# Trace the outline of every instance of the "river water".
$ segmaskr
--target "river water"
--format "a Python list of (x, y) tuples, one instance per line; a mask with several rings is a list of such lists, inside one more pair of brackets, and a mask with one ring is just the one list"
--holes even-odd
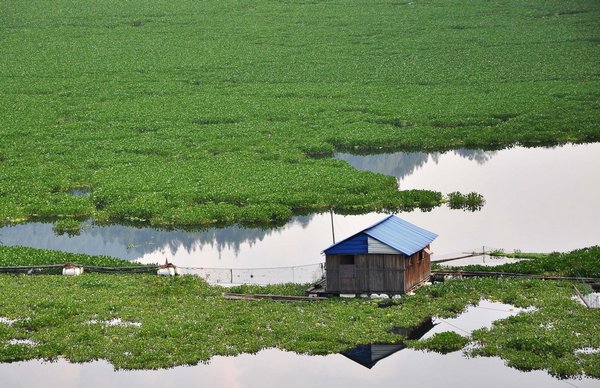
[[(600, 181), (598, 171), (600, 164), (600, 144), (528, 149), (519, 147), (493, 152), (460, 150), (443, 153), (400, 153), (366, 156), (342, 154), (335, 155), (358, 168), (396, 176), (401, 189), (419, 188), (443, 191), (479, 192), (487, 201), (481, 212), (471, 212), (440, 207), (428, 212), (416, 210), (398, 216), (440, 235), (432, 245), (435, 260), (456, 253), (498, 248), (539, 252), (565, 251), (600, 243)], [(154, 386), (275, 387), (284, 386), (347, 387), (402, 386), (489, 387), (525, 386), (544, 387), (599, 387), (598, 380), (558, 380), (541, 371), (525, 373), (506, 367), (501, 359), (493, 358), (466, 359), (460, 352), (442, 355), (404, 349), (378, 362), (371, 370), (341, 355), (307, 356), (268, 348), (257, 354), (234, 357), (215, 357), (209, 364), (154, 371), (113, 371), (111, 365), (103, 361), (84, 364), (71, 364), (63, 360), (56, 363), (34, 361), (0, 365), (3, 384), (26, 387), (47, 386)], [(166, 258), (179, 265), (193, 267), (240, 268), (295, 266), (323, 262), (321, 252), (332, 243), (332, 225), (330, 214), (296, 217), (283, 227), (268, 230), (233, 227), (193, 232), (160, 230), (122, 226), (98, 226), (86, 224), (78, 237), (54, 236), (51, 224), (33, 223), (0, 228), (0, 241), (7, 245), (21, 245), (74, 252), (109, 255), (148, 263), (162, 261)], [(385, 215), (372, 213), (358, 216), (333, 215), (333, 224), (337, 240), (347, 237), (381, 219)], [(469, 326), (468, 319), (456, 326)]]
[[(248, 387), (341, 387), (431, 387), (515, 387), (519, 386), (540, 387), (598, 387), (598, 380), (588, 379), (557, 380), (543, 371), (523, 372), (505, 366), (503, 361), (497, 358), (465, 358), (460, 351), (444, 355), (404, 349), (396, 351), (379, 361), (369, 369), (360, 363), (340, 354), (324, 356), (307, 356), (275, 349), (265, 349), (253, 355), (245, 354), (235, 357), (214, 357), (208, 364), (147, 371), (115, 371), (105, 360), (82, 364), (72, 364), (64, 360), (50, 363), (35, 360), (10, 364), (0, 364), (0, 370), (3, 386), (30, 388), (53, 386), (70, 387), (200, 387), (221, 387), (225, 388)], [(514, 315), (522, 311), (505, 304), (483, 300), (476, 306), (469, 307), (465, 313), (454, 319), (434, 319), (435, 327), (425, 334), (425, 338), (442, 331), (456, 331), (463, 335), (481, 327), (490, 327), (492, 321)]]
[[(569, 145), (552, 148), (527, 148), (517, 147), (500, 151), (459, 150), (443, 153), (399, 153), (365, 156), (337, 154), (337, 158), (345, 160), (357, 168), (396, 176), (401, 189), (416, 188), (438, 190), (445, 194), (454, 191), (477, 192), (485, 196), (486, 204), (480, 211), (472, 212), (439, 207), (427, 212), (417, 210), (397, 216), (440, 235), (432, 244), (433, 261), (456, 253), (496, 249), (542, 252), (566, 251), (599, 243), (600, 227), (598, 220), (600, 213), (600, 143), (582, 145)], [(20, 245), (82, 253), (108, 255), (148, 263), (164, 262), (165, 257), (179, 266), (213, 268), (255, 268), (296, 266), (324, 262), (322, 251), (332, 244), (332, 225), (330, 213), (293, 218), (286, 226), (273, 229), (263, 229), (232, 227), (193, 232), (160, 230), (125, 226), (95, 226), (89, 223), (84, 226), (79, 236), (56, 236), (48, 223), (32, 223), (0, 228), (0, 242), (7, 245)], [(337, 242), (382, 219), (384, 214), (371, 213), (365, 215), (351, 216), (333, 215), (333, 225)]]

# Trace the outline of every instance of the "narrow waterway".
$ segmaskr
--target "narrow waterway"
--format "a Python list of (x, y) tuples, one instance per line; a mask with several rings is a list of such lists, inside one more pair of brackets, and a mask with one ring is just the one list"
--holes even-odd
[[(576, 387), (589, 388), (598, 386), (598, 380), (588, 379), (576, 379), (560, 380), (552, 377), (543, 371), (523, 372), (505, 366), (503, 360), (496, 358), (465, 358), (461, 352), (454, 352), (446, 355), (403, 349), (399, 346), (369, 367), (358, 361), (340, 354), (324, 356), (307, 356), (275, 349), (265, 349), (253, 355), (245, 354), (235, 357), (215, 357), (207, 364), (146, 371), (115, 371), (109, 363), (102, 361), (80, 364), (72, 364), (64, 360), (51, 363), (34, 360), (0, 365), (3, 384), (12, 387), (32, 388), (52, 386), (79, 387), (193, 387), (204, 386), (230, 388), (241, 387), (371, 387), (375, 386), (388, 387), (400, 386), (409, 387), (434, 386), (453, 388), (490, 386), (495, 387), (515, 387), (520, 386), (558, 388)], [(493, 321), (515, 315), (523, 311), (510, 305), (483, 300), (476, 306), (472, 306), (455, 319), (433, 319), (434, 326), (422, 337), (426, 338), (438, 332), (457, 331), (463, 336), (480, 327), (490, 327)]]
[[(444, 153), (402, 153), (366, 156), (336, 155), (357, 167), (396, 176), (402, 189), (421, 188), (443, 191), (477, 192), (485, 196), (486, 204), (480, 212), (468, 212), (440, 207), (428, 212), (416, 211), (398, 214), (402, 218), (439, 234), (439, 238), (431, 245), (436, 258), (455, 252), (497, 248), (544, 252), (569, 250), (599, 244), (600, 184), (597, 171), (600, 164), (600, 143), (552, 148), (515, 148), (493, 152), (462, 150)], [(103, 361), (74, 365), (63, 360), (53, 363), (34, 361), (0, 364), (3, 385), (17, 387), (69, 386), (76, 387), (119, 387), (140, 386), (173, 387), (202, 386), (225, 387), (344, 387), (411, 386), (476, 387), (482, 386), (598, 387), (598, 380), (557, 380), (543, 371), (522, 372), (505, 366), (502, 360), (495, 358), (467, 359), (459, 352), (443, 355), (403, 349), (388, 356), (369, 369), (341, 355), (308, 356), (267, 348), (254, 355), (241, 355), (237, 357), (216, 357), (207, 364), (154, 371), (114, 371), (111, 365)], [(33, 223), (0, 228), (0, 243), (8, 245), (21, 245), (74, 252), (109, 255), (144, 262), (159, 262), (167, 258), (180, 266), (235, 268), (294, 266), (324, 261), (320, 252), (332, 243), (331, 222), (329, 213), (296, 218), (283, 227), (267, 230), (234, 227), (193, 232), (159, 230), (116, 225), (99, 227), (92, 224), (85, 225), (78, 237), (55, 236), (51, 224)], [(333, 224), (337, 240), (347, 237), (382, 218), (382, 213), (357, 216), (335, 215)], [(477, 308), (471, 308), (493, 320), (512, 315), (510, 308), (482, 304)], [(467, 332), (479, 326), (472, 324), (473, 318), (459, 318), (439, 323), (427, 336), (444, 329), (443, 323)]]
[[(341, 154), (336, 155), (360, 169), (395, 175), (402, 189), (418, 188), (438, 190), (446, 194), (453, 191), (478, 192), (486, 198), (486, 205), (478, 212), (455, 210), (442, 206), (427, 212), (416, 210), (398, 216), (440, 235), (432, 245), (434, 260), (452, 253), (496, 248), (540, 252), (566, 251), (599, 243), (600, 185), (598, 170), (600, 163), (600, 143), (546, 148), (529, 148), (517, 147), (500, 151), (461, 150), (442, 153), (400, 153), (364, 156)], [(79, 236), (55, 236), (51, 224), (32, 223), (0, 228), (0, 242), (7, 245), (20, 245), (82, 253), (108, 255), (146, 263), (163, 262), (165, 258), (181, 266), (211, 268), (254, 268), (295, 266), (323, 262), (321, 252), (332, 243), (332, 222), (329, 214), (316, 214), (310, 216), (296, 217), (283, 227), (268, 230), (234, 227), (192, 232), (176, 230), (167, 231), (118, 225), (110, 226), (84, 225)], [(383, 214), (372, 213), (358, 216), (335, 215), (333, 224), (337, 242), (383, 218)]]

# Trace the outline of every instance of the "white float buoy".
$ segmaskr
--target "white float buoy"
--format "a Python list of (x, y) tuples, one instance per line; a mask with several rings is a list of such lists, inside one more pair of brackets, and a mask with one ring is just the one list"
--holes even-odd
[(165, 259), (165, 264), (162, 265), (158, 268), (157, 273), (158, 276), (175, 276), (180, 274), (178, 269), (174, 264), (170, 263), (169, 263), (167, 259)]
[(176, 276), (175, 269), (171, 267), (169, 268), (159, 268), (157, 271), (157, 275), (160, 276)]
[(78, 276), (82, 274), (83, 272), (83, 267), (76, 266), (76, 265), (72, 263), (69, 263), (64, 266), (62, 270), (62, 274), (66, 276)]

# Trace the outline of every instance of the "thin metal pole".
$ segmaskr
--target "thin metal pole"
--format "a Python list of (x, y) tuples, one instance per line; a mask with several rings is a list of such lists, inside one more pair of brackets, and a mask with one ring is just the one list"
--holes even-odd
[(330, 209), (331, 220), (331, 224), (332, 234), (333, 244), (335, 244), (336, 243), (335, 238), (335, 233), (333, 219), (333, 209)]

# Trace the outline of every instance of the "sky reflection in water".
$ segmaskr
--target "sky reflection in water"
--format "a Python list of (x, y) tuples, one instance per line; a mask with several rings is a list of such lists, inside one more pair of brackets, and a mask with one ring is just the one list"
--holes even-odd
[[(431, 246), (437, 258), (450, 253), (477, 250), (486, 247), (545, 252), (564, 251), (597, 244), (600, 228), (597, 218), (600, 213), (600, 182), (597, 171), (600, 161), (600, 143), (549, 148), (515, 148), (499, 151), (457, 150), (444, 153), (402, 153), (362, 156), (338, 154), (338, 158), (346, 160), (357, 168), (395, 175), (402, 189), (418, 188), (438, 190), (445, 194), (453, 191), (478, 192), (486, 198), (486, 204), (480, 212), (468, 212), (441, 207), (428, 212), (416, 211), (398, 214), (402, 218), (441, 235)], [(121, 226), (98, 227), (88, 224), (77, 237), (55, 236), (51, 224), (34, 223), (0, 228), (0, 241), (7, 245), (21, 245), (83, 253), (108, 255), (145, 262), (162, 262), (166, 258), (182, 266), (213, 268), (252, 268), (290, 266), (317, 263), (324, 260), (321, 252), (332, 243), (330, 214), (318, 214), (313, 216), (297, 217), (283, 227), (268, 230), (233, 227), (194, 232), (159, 230)], [(334, 224), (337, 241), (383, 218), (382, 214), (373, 213), (359, 216), (335, 216)]]
[[(48, 381), (53, 386), (76, 387), (129, 387), (133, 386), (156, 387), (193, 387), (204, 386), (229, 388), (244, 387), (371, 387), (375, 385), (383, 387), (401, 386), (408, 387), (434, 386), (445, 387), (508, 387), (519, 386), (542, 387), (598, 387), (597, 380), (586, 379), (557, 380), (543, 371), (523, 372), (504, 366), (504, 362), (497, 358), (483, 358), (467, 359), (459, 352), (443, 355), (403, 349), (381, 360), (371, 370), (339, 354), (324, 356), (306, 356), (274, 349), (265, 349), (254, 355), (245, 354), (235, 357), (215, 357), (207, 364), (162, 370), (144, 371), (114, 371), (111, 365), (104, 361), (81, 364), (71, 364), (63, 360), (53, 363), (45, 363), (38, 361), (20, 362), (12, 364), (0, 364), (0, 373), (5, 386), (34, 388), (48, 386)], [(424, 335), (430, 336), (437, 332), (460, 329), (468, 331), (485, 326), (489, 327), (492, 321), (516, 314), (521, 311), (503, 303), (481, 301), (478, 307), (471, 307), (458, 318), (434, 322), (442, 322)]]
[[(516, 148), (494, 152), (460, 150), (442, 154), (402, 153), (363, 157), (348, 155), (338, 155), (358, 168), (396, 175), (401, 188), (423, 188), (443, 191), (477, 192), (484, 195), (487, 202), (482, 211), (474, 213), (440, 207), (430, 212), (412, 211), (398, 216), (441, 235), (432, 246), (438, 257), (453, 252), (476, 250), (481, 246), (529, 251), (564, 251), (599, 243), (600, 188), (597, 169), (600, 164), (600, 143), (547, 149)], [(598, 387), (598, 380), (557, 380), (542, 371), (524, 373), (504, 366), (504, 362), (496, 358), (465, 359), (459, 351), (448, 355), (402, 350), (380, 361), (370, 370), (340, 355), (321, 357), (305, 356), (268, 348), (256, 354), (233, 357), (215, 357), (209, 364), (154, 371), (115, 371), (104, 360), (86, 364), (27, 362), (0, 365), (3, 386), (16, 387), (68, 386), (73, 387), (118, 387), (141, 386), (177, 387), (200, 386), (225, 387), (353, 387), (392, 386), (425, 386), (461, 387), (470, 386)], [(166, 257), (180, 265), (235, 268), (299, 265), (322, 261), (321, 251), (331, 244), (331, 226), (329, 214), (295, 218), (285, 226), (271, 230), (247, 229), (234, 227), (197, 232), (167, 231), (119, 226), (101, 227), (87, 226), (78, 237), (54, 236), (51, 224), (34, 223), (0, 228), (0, 242), (9, 245), (24, 245), (75, 252), (109, 255), (148, 262), (162, 261)], [(336, 216), (334, 224), (338, 241), (383, 218), (380, 213), (358, 216)], [(493, 320), (503, 318), (506, 312), (479, 308), (478, 312)], [(449, 321), (464, 330), (471, 330), (469, 321)], [(446, 329), (439, 325), (426, 335)]]

